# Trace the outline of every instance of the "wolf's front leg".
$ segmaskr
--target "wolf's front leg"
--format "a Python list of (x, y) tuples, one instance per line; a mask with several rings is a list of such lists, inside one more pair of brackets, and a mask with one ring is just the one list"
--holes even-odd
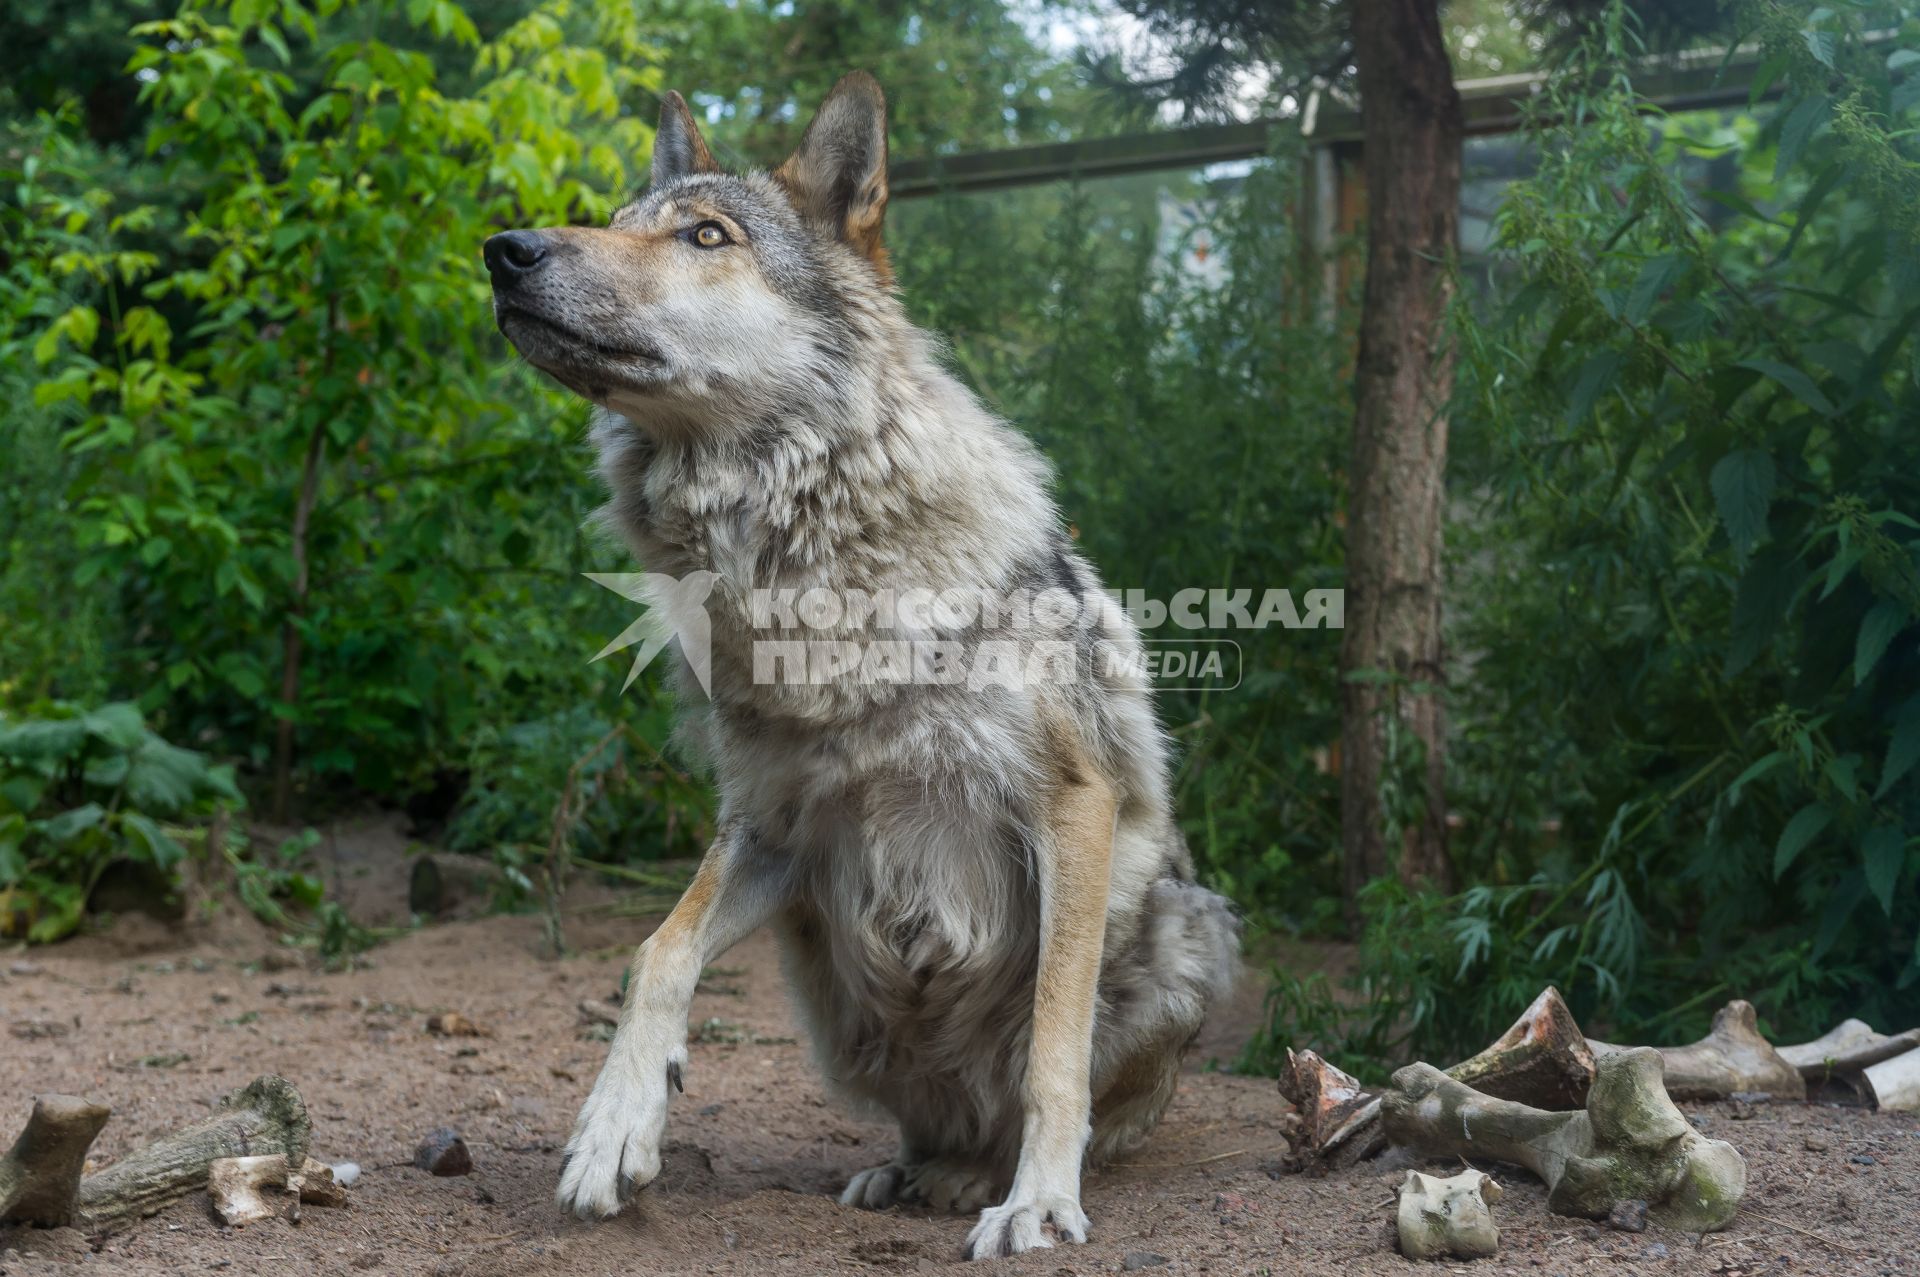
[(994, 1258), (1054, 1244), (1048, 1233), (1071, 1242), (1085, 1242), (1089, 1223), (1079, 1204), (1082, 1160), (1090, 1131), (1092, 1034), (1108, 902), (1110, 863), (1116, 814), (1115, 795), (1080, 748), (1058, 751), (1058, 769), (1036, 843), (1041, 909), (1039, 956), (1031, 1041), (1023, 1097), (1023, 1134), (1014, 1182), (1005, 1203), (984, 1209), (968, 1240), (968, 1258)]
[(611, 1217), (634, 1191), (658, 1175), (670, 1085), (678, 1090), (687, 1060), (687, 1016), (702, 968), (758, 926), (776, 905), (785, 888), (780, 870), (758, 853), (748, 832), (724, 826), (674, 910), (639, 948), (632, 963), (624, 1007), (605, 1065), (581, 1110), (567, 1148), (556, 1201), (583, 1218)]

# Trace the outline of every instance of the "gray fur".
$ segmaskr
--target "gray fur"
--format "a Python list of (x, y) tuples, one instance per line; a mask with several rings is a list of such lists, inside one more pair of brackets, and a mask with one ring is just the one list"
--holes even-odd
[[(899, 1120), (902, 1148), (894, 1166), (856, 1182), (858, 1201), (881, 1206), (903, 1195), (975, 1203), (982, 1183), (1006, 1184), (1018, 1150), (1039, 927), (1034, 845), (1039, 800), (1053, 761), (1046, 724), (1068, 720), (1118, 799), (1093, 1063), (1091, 1155), (1108, 1158), (1143, 1139), (1170, 1100), (1180, 1056), (1237, 967), (1238, 925), (1225, 901), (1193, 883), (1191, 861), (1170, 809), (1167, 741), (1154, 719), (1149, 688), (1095, 660), (1100, 644), (1136, 648), (1135, 630), (1064, 534), (1047, 463), (1028, 439), (989, 412), (944, 366), (935, 340), (911, 325), (878, 265), (817, 218), (796, 213), (789, 189), (766, 176), (689, 175), (661, 182), (613, 220), (612, 232), (662, 231), (683, 207), (721, 213), (742, 232), (723, 297), (691, 272), (719, 269), (668, 245), (630, 278), (583, 231), (566, 232), (584, 245), (511, 300), (584, 339), (576, 345), (502, 324), (534, 361), (603, 406), (591, 435), (610, 497), (602, 518), (651, 573), (715, 572), (711, 701), (682, 677), (683, 731), (713, 766), (723, 823), (781, 870), (775, 926), (821, 1071), (839, 1095)], [(951, 685), (754, 683), (751, 590), (1044, 589), (1064, 584), (1101, 602), (1093, 615), (992, 634), (1029, 651), (1041, 641), (1073, 644), (1077, 680), (1014, 691)], [(868, 620), (806, 638), (946, 637), (976, 650), (981, 628), (910, 634)], [(864, 117), (857, 110), (835, 120), (830, 137), (851, 136)], [(641, 363), (606, 355), (604, 347), (647, 349)], [(869, 149), (838, 147), (867, 164)]]

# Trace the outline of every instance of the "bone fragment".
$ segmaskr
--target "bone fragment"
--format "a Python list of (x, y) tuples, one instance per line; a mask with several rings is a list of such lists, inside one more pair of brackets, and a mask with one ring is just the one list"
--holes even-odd
[(1440, 1178), (1409, 1170), (1400, 1190), (1396, 1224), (1401, 1254), (1416, 1260), (1451, 1258), (1469, 1259), (1492, 1256), (1498, 1251), (1499, 1235), (1490, 1208), (1501, 1196), (1500, 1186), (1486, 1173), (1470, 1170), (1449, 1178)]

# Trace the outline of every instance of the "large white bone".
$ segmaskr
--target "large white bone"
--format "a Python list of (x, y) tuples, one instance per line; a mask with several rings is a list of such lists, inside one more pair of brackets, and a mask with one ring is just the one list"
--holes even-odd
[[(1780, 1099), (1803, 1099), (1806, 1093), (1805, 1078), (1758, 1031), (1756, 1010), (1745, 1000), (1734, 1000), (1716, 1013), (1708, 1036), (1688, 1046), (1658, 1049), (1665, 1062), (1665, 1090), (1675, 1099), (1723, 1099), (1737, 1093), (1765, 1093)], [(1588, 1039), (1596, 1057), (1631, 1049)]]
[(1383, 1124), (1391, 1141), (1424, 1156), (1485, 1158), (1526, 1167), (1548, 1183), (1548, 1209), (1567, 1215), (1604, 1219), (1621, 1201), (1642, 1200), (1659, 1223), (1700, 1233), (1724, 1228), (1734, 1217), (1744, 1193), (1746, 1170), (1742, 1157), (1730, 1144), (1702, 1137), (1675, 1107), (1662, 1084), (1662, 1054), (1649, 1048), (1626, 1048), (1600, 1057), (1585, 1112), (1551, 1112), (1487, 1096), (1422, 1063), (1398, 1070), (1382, 1103)]

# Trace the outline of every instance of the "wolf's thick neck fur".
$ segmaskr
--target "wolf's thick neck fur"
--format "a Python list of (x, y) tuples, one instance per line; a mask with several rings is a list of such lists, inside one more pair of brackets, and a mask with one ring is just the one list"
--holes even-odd
[(731, 387), (703, 387), (704, 410), (680, 400), (625, 414), (603, 412), (592, 435), (612, 499), (603, 514), (650, 569), (677, 576), (703, 569), (720, 574), (722, 595), (735, 599), (751, 588), (901, 589), (1004, 588), (1025, 558), (1058, 539), (1060, 518), (1048, 492), (1051, 469), (1028, 440), (991, 414), (939, 363), (935, 341), (909, 323), (898, 301), (871, 286), (843, 295), (845, 332), (813, 360), (811, 380), (771, 396)]

